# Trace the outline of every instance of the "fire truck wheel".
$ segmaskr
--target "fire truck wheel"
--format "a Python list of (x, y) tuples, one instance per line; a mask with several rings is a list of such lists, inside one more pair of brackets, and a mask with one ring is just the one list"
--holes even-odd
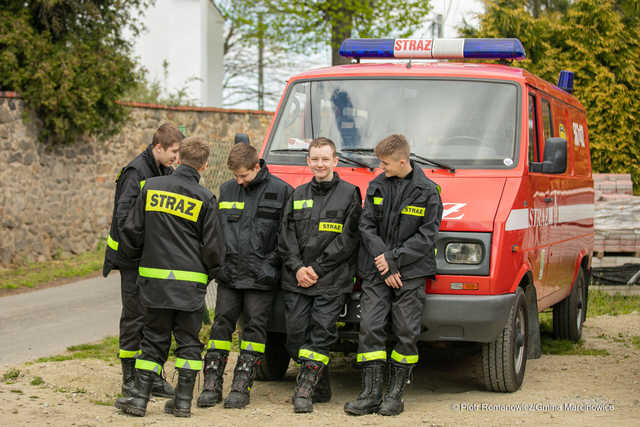
[(262, 381), (270, 381), (279, 380), (283, 378), (288, 368), (290, 357), (285, 345), (286, 339), (286, 335), (281, 333), (268, 333), (264, 357), (261, 363), (258, 367), (257, 372), (256, 379)]
[(494, 342), (482, 344), (482, 369), (484, 384), (487, 390), (498, 392), (513, 392), (519, 389), (523, 380), (526, 366), (527, 356), (527, 308), (523, 288), (517, 288), (516, 297), (505, 326), (502, 332)]
[(584, 274), (580, 268), (574, 285), (568, 297), (553, 306), (553, 328), (555, 339), (561, 339), (570, 340), (577, 343), (581, 338), (583, 322), (585, 318), (586, 298)]

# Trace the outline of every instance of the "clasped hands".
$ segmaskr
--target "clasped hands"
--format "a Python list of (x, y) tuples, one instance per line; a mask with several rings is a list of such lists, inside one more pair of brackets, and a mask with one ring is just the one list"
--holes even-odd
[[(389, 266), (387, 261), (383, 253), (374, 258), (375, 263), (378, 270), (383, 276), (389, 272)], [(401, 275), (398, 271), (388, 276), (385, 280), (385, 282), (389, 287), (397, 289), (403, 286), (401, 279)]]

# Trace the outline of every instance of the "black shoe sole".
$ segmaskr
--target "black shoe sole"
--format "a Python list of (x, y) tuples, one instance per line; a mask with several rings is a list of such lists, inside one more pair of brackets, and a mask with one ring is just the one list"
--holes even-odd
[(356, 416), (360, 416), (365, 415), (374, 414), (378, 412), (378, 407), (363, 409), (349, 408), (345, 407), (344, 410), (348, 415)]
[(122, 411), (127, 414), (136, 416), (140, 417), (144, 417), (146, 413), (146, 409), (141, 409), (127, 406), (118, 404), (118, 402), (116, 402), (114, 406)]

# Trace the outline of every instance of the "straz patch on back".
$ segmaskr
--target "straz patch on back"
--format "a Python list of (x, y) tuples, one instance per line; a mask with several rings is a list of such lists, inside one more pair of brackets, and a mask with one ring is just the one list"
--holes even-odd
[(186, 219), (190, 221), (197, 222), (202, 205), (202, 201), (182, 195), (170, 192), (158, 190), (148, 190), (147, 194), (145, 210), (150, 211), (163, 212)]

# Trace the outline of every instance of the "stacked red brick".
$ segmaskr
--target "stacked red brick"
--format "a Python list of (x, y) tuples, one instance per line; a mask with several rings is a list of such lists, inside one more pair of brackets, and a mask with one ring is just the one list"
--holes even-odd
[(594, 250), (598, 256), (603, 256), (605, 252), (612, 253), (640, 253), (640, 197), (633, 196), (633, 187), (630, 174), (593, 174), (595, 191), (595, 241)]

